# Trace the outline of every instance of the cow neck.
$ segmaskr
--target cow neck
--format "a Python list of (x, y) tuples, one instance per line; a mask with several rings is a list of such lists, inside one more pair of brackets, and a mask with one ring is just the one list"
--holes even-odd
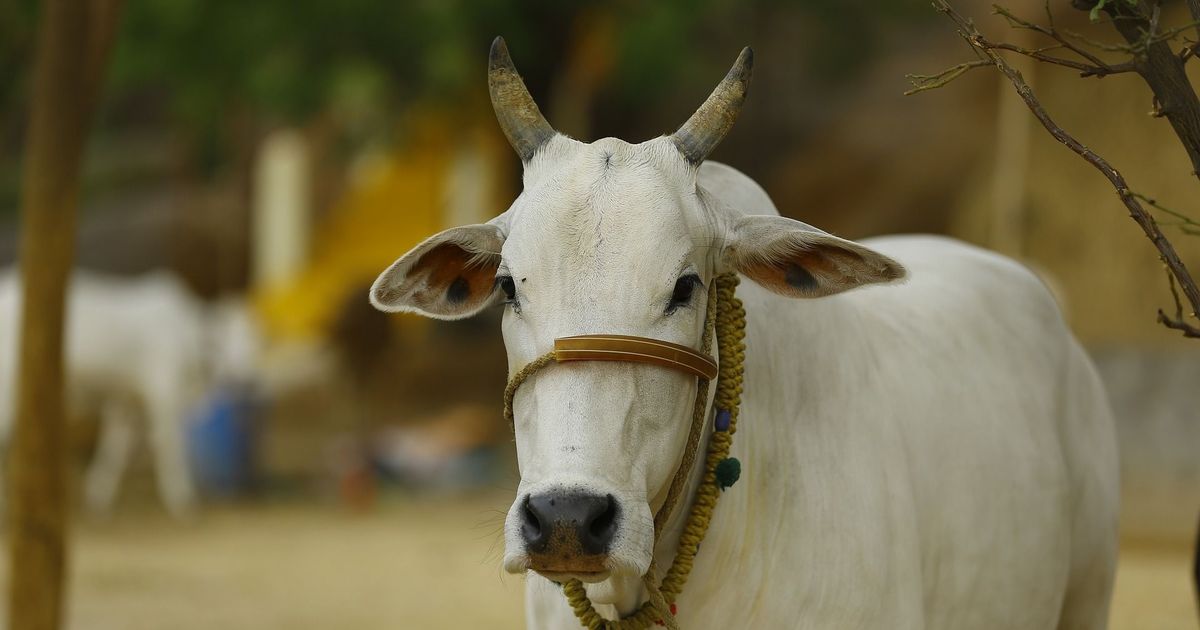
[[(744, 364), (745, 311), (735, 292), (739, 280), (736, 272), (716, 276), (707, 308), (703, 346), (706, 354), (711, 354), (711, 339), (716, 339), (719, 362), (717, 382), (710, 407), (708, 379), (699, 379), (691, 427), (683, 458), (674, 475), (665, 500), (655, 516), (655, 550), (665, 527), (685, 487), (695, 487), (687, 520), (679, 537), (673, 561), (660, 583), (655, 583), (658, 571), (653, 551), (649, 569), (642, 579), (649, 598), (634, 612), (618, 620), (606, 620), (595, 609), (582, 582), (574, 578), (563, 584), (563, 591), (579, 621), (590, 630), (641, 630), (657, 623), (670, 628), (679, 628), (674, 618), (674, 604), (687, 580), (700, 544), (705, 536), (721, 492), (736, 479), (736, 473), (730, 476), (728, 463), (737, 464), (729, 456), (740, 407)], [(702, 436), (707, 434), (706, 427), (712, 408), (714, 423), (698, 484), (689, 484)], [(506, 412), (511, 408), (511, 392), (506, 392)], [(515, 378), (508, 388), (513, 391), (521, 379)], [(723, 475), (717, 470), (723, 466), (727, 472)]]

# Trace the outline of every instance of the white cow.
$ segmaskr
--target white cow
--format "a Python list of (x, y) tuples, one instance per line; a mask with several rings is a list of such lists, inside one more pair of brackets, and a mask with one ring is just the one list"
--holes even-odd
[[(557, 134), (541, 116), (498, 39), (489, 64), (492, 97), (501, 125), (524, 161), (524, 190), (507, 212), (487, 224), (450, 229), (423, 242), (378, 277), (370, 298), (380, 308), (454, 320), (506, 301), (503, 332), (513, 373), (547, 351), (558, 336), (614, 332), (700, 347), (707, 293), (716, 274), (733, 270), (750, 280), (737, 289), (747, 311), (745, 393), (733, 453), (743, 463), (742, 481), (724, 493), (677, 606), (682, 628), (840, 628), (981, 630), (1104, 629), (1116, 556), (1117, 458), (1113, 424), (1101, 383), (1045, 287), (1025, 267), (995, 254), (945, 238), (914, 235), (849, 242), (781, 216), (761, 187), (731, 167), (703, 160), (731, 126), (744, 96), (751, 60), (748, 49), (706, 103), (674, 134), (634, 145), (610, 137), (588, 144)], [(651, 562), (669, 567), (687, 510), (677, 509), (657, 542), (651, 522), (682, 455), (696, 389), (695, 377), (646, 364), (590, 362), (547, 366), (516, 391), (515, 426), (521, 481), (506, 523), (505, 569), (527, 575), (527, 612), (529, 628), (579, 627), (557, 583), (577, 577), (608, 618), (627, 615), (648, 597), (640, 578)], [(570, 541), (554, 559), (538, 551), (546, 529)], [(598, 569), (585, 553), (600, 549), (604, 564)]]
[[(137, 434), (136, 421), (145, 419), (156, 466), (158, 489), (163, 503), (173, 515), (181, 517), (190, 513), (195, 501), (184, 436), (186, 415), (212, 378), (213, 355), (230, 344), (220, 343), (210, 331), (245, 336), (237, 317), (211, 315), (176, 276), (161, 272), (134, 278), (111, 277), (75, 271), (69, 285), (64, 346), (68, 389), (73, 407), (95, 407), (100, 416), (98, 449), (88, 468), (84, 488), (85, 503), (94, 511), (105, 512), (112, 506)], [(20, 312), (20, 283), (15, 271), (0, 275), (0, 436), (7, 445), (15, 402), (17, 338)], [(241, 354), (243, 343), (233, 344)]]

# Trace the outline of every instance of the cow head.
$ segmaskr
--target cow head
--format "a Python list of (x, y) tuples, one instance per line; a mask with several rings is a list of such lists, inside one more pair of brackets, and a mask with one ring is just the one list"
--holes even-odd
[[(864, 247), (779, 216), (746, 216), (697, 185), (698, 167), (733, 124), (745, 94), (753, 59), (748, 48), (698, 111), (676, 133), (633, 145), (610, 137), (587, 144), (556, 133), (544, 119), (513, 66), (503, 41), (497, 38), (491, 50), (489, 80), (493, 104), (501, 126), (524, 163), (524, 190), (507, 211), (487, 224), (453, 228), (424, 241), (381, 274), (371, 290), (371, 300), (380, 310), (418, 313), (440, 319), (466, 318), (491, 305), (504, 304), (503, 332), (511, 373), (548, 351), (557, 337), (591, 333), (627, 334), (701, 348), (707, 294), (716, 274), (733, 269), (775, 292), (792, 297), (815, 298), (903, 276), (901, 265)], [(514, 402), (516, 443), (522, 482), (507, 517), (505, 567), (514, 573), (532, 569), (558, 581), (573, 576), (592, 583), (613, 576), (640, 576), (647, 570), (654, 544), (653, 511), (661, 504), (683, 452), (697, 388), (695, 376), (644, 364), (588, 362), (552, 365), (534, 375), (518, 391)]]

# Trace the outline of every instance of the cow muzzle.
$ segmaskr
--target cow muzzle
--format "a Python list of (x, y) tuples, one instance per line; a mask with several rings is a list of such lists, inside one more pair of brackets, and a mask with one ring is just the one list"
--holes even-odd
[(574, 491), (550, 491), (526, 497), (520, 511), (520, 531), (529, 559), (529, 568), (545, 575), (562, 575), (597, 576), (607, 572), (608, 552), (619, 526), (620, 513), (616, 499), (611, 495), (600, 495)]

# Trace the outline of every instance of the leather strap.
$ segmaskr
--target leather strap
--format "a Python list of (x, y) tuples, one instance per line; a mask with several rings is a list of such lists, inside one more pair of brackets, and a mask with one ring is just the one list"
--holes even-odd
[(660, 340), (634, 336), (603, 334), (592, 334), (558, 338), (554, 340), (554, 356), (557, 362), (582, 361), (613, 361), (646, 363), (678, 370), (709, 380), (715, 378), (718, 372), (717, 363), (711, 358), (688, 347)]

